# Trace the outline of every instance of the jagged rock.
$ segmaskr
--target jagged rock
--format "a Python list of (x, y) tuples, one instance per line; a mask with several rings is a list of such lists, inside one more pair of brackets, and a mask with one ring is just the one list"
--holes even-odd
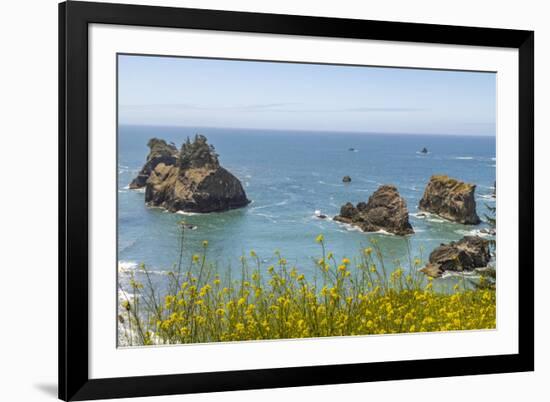
[[(205, 136), (197, 135), (192, 143), (188, 138), (173, 162), (169, 160), (167, 164), (163, 161), (156, 164), (150, 173), (146, 181), (145, 202), (151, 206), (163, 207), (173, 212), (177, 211), (198, 212), (218, 212), (246, 206), (250, 202), (247, 198), (244, 190), (239, 180), (227, 170), (220, 166), (214, 147), (208, 144)], [(147, 172), (144, 165), (143, 173)]]
[(345, 183), (350, 183), (351, 181), (351, 177), (347, 175), (343, 177), (342, 181)]
[(475, 189), (476, 185), (463, 182), (444, 175), (433, 175), (430, 180), (419, 203), (419, 209), (425, 211), (436, 214), (446, 219), (463, 224), (480, 224), (480, 219), (476, 212)]
[(382, 230), (399, 235), (405, 235), (415, 233), (409, 221), (406, 201), (399, 194), (395, 186), (387, 185), (382, 185), (369, 198), (368, 203), (360, 202), (355, 206), (351, 203), (347, 203), (341, 207), (340, 214), (333, 218), (334, 220), (359, 227), (362, 231), (371, 232)]
[(428, 153), (428, 150), (425, 146), (421, 151), (421, 153), (426, 154)]
[(471, 271), (478, 268), (486, 267), (490, 261), (491, 257), (489, 246), (490, 242), (477, 236), (464, 236), (461, 240), (441, 245), (432, 251), (429, 257), (429, 263), (420, 270), (431, 277), (440, 277), (444, 272), (449, 271), (461, 272), (464, 271)]
[(129, 185), (130, 190), (145, 187), (147, 180), (158, 164), (162, 163), (167, 166), (175, 166), (178, 155), (178, 150), (174, 144), (169, 144), (161, 139), (153, 138), (149, 140), (147, 145), (150, 149), (146, 162), (138, 174)]

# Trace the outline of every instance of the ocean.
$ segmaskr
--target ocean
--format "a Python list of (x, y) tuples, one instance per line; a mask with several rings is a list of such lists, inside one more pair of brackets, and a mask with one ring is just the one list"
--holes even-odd
[[(406, 269), (409, 257), (427, 259), (430, 251), (442, 243), (460, 239), (465, 235), (477, 233), (488, 224), (470, 226), (449, 222), (435, 216), (418, 216), (417, 205), (432, 174), (444, 174), (476, 185), (477, 214), (484, 220), (488, 205), (495, 206), (495, 199), (491, 196), (496, 178), (496, 137), (328, 132), (276, 131), (256, 129), (224, 129), (220, 128), (129, 126), (119, 126), (118, 143), (118, 260), (119, 268), (128, 269), (143, 263), (152, 271), (170, 271), (179, 258), (180, 230), (178, 224), (182, 219), (197, 228), (185, 232), (184, 250), (185, 260), (202, 251), (202, 240), (208, 240), (208, 260), (216, 264), (221, 271), (240, 269), (239, 257), (254, 251), (264, 263), (264, 269), (276, 261), (275, 251), (279, 251), (286, 260), (308, 276), (316, 269), (312, 260), (320, 257), (321, 251), (314, 238), (323, 233), (327, 249), (338, 258), (353, 258), (375, 238), (390, 265), (402, 264)], [(143, 191), (128, 189), (128, 185), (143, 165), (148, 153), (147, 140), (154, 137), (172, 141), (179, 147), (186, 138), (197, 133), (205, 135), (218, 152), (221, 165), (239, 178), (251, 202), (247, 207), (222, 213), (194, 214), (169, 213), (161, 209), (146, 207)], [(381, 184), (394, 184), (406, 201), (415, 233), (406, 238), (382, 233), (364, 233), (329, 219), (323, 220), (316, 217), (315, 210), (332, 218), (346, 202), (365, 201)], [(344, 175), (352, 176), (349, 184), (341, 182)], [(424, 147), (428, 149), (428, 155), (418, 152)]]

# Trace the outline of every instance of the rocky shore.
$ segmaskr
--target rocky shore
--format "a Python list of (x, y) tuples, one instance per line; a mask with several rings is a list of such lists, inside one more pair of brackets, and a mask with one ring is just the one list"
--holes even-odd
[(419, 203), (418, 208), (423, 211), (430, 212), (448, 220), (464, 224), (478, 225), (481, 221), (476, 211), (475, 191), (476, 185), (467, 183), (442, 175), (433, 175), (430, 180)]
[(197, 134), (192, 142), (189, 137), (178, 152), (175, 144), (167, 144), (164, 140), (152, 139), (148, 142), (150, 151), (145, 164), (135, 179), (130, 183), (129, 187), (135, 189), (145, 187), (145, 202), (150, 206), (161, 207), (173, 212), (179, 211), (192, 212), (220, 212), (245, 206), (250, 202), (247, 197), (242, 185), (234, 175), (219, 165), (218, 157), (213, 146), (208, 144), (206, 137)]
[(175, 166), (179, 152), (174, 144), (168, 144), (163, 139), (153, 138), (148, 141), (147, 147), (149, 147), (150, 151), (147, 157), (146, 162), (138, 174), (129, 185), (129, 189), (137, 189), (145, 187), (148, 179), (156, 166), (162, 163), (166, 166)]
[(429, 263), (420, 270), (431, 277), (439, 277), (444, 273), (448, 271), (457, 272), (471, 271), (477, 268), (483, 268), (487, 266), (491, 260), (490, 247), (490, 242), (477, 236), (465, 236), (459, 241), (442, 244), (431, 252), (429, 258)]
[(398, 235), (405, 235), (415, 233), (409, 221), (409, 216), (406, 201), (400, 196), (396, 187), (391, 185), (382, 185), (369, 198), (368, 203), (360, 202), (355, 206), (351, 203), (347, 203), (341, 207), (340, 214), (334, 217), (335, 221), (353, 225), (366, 232), (374, 232), (382, 230)]

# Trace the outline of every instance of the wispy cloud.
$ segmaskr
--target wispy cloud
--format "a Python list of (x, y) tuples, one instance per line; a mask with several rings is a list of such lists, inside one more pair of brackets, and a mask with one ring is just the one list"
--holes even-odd
[(428, 109), (424, 108), (404, 107), (373, 107), (369, 106), (336, 108), (315, 108), (301, 107), (303, 104), (288, 102), (282, 102), (278, 103), (264, 103), (240, 105), (223, 105), (209, 106), (187, 103), (170, 104), (132, 105), (120, 105), (121, 110), (126, 111), (133, 111), (137, 112), (151, 110), (186, 110), (221, 111), (235, 111), (248, 112), (250, 111), (263, 112), (315, 113), (343, 113), (347, 112), (358, 113), (406, 113), (427, 111)]
[(419, 112), (426, 111), (429, 109), (425, 108), (402, 107), (352, 107), (354, 108), (349, 108), (345, 111), (364, 112)]

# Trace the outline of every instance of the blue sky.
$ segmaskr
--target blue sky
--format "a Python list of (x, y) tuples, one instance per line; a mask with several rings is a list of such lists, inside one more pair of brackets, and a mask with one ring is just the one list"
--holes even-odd
[(119, 123), (124, 124), (308, 130), (466, 135), (495, 135), (496, 111), (496, 74), (489, 73), (303, 64), (119, 55)]

